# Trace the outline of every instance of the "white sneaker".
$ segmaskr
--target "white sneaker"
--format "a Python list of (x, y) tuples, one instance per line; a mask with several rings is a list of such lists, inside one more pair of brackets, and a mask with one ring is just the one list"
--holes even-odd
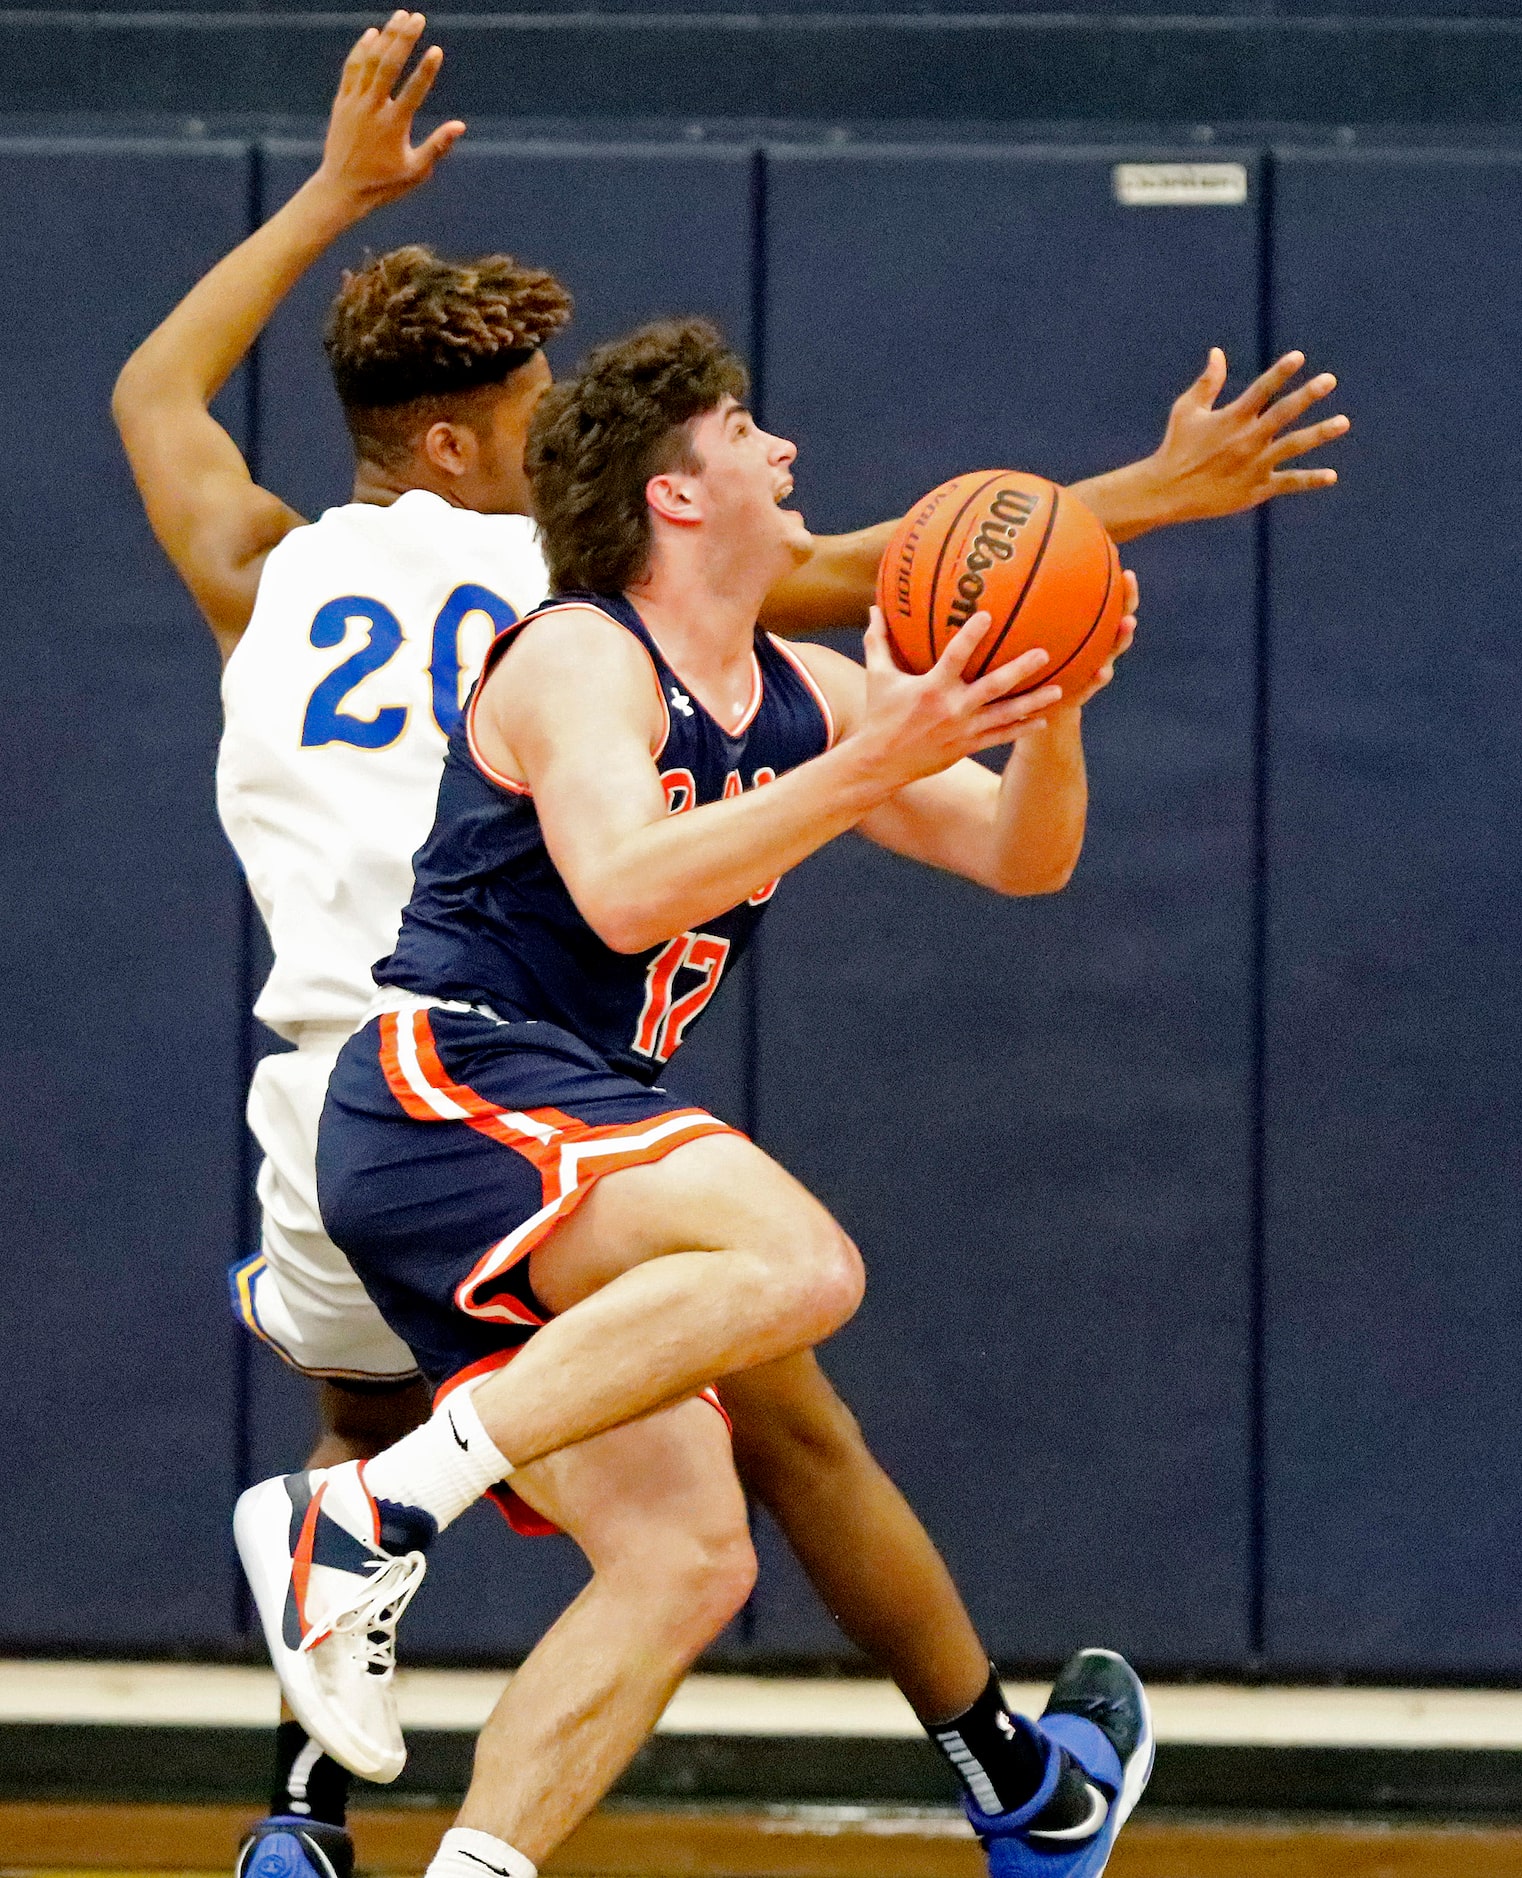
[(269, 1479), (245, 1491), (236, 1505), (234, 1528), (238, 1551), (261, 1617), (266, 1641), (286, 1699), (301, 1724), (329, 1755), (356, 1774), (380, 1784), (395, 1780), (405, 1764), (406, 1749), (398, 1720), (393, 1686), (396, 1624), (420, 1584), (427, 1566), (423, 1549), (435, 1534), (427, 1514), (386, 1506), (387, 1520), (364, 1485), (359, 1462), (347, 1464)]

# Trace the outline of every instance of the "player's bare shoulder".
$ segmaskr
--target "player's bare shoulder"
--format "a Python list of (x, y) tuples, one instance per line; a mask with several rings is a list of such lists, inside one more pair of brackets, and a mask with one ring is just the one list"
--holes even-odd
[(653, 752), (665, 731), (665, 718), (659, 683), (647, 654), (633, 635), (595, 604), (580, 600), (550, 601), (518, 626), (487, 674), (473, 717), (473, 729), (485, 753), (509, 758), (508, 773), (554, 746), (617, 735), (638, 734)]
[(526, 707), (541, 689), (559, 693), (566, 689), (586, 697), (630, 691), (650, 692), (650, 661), (633, 635), (593, 603), (577, 599), (547, 601), (513, 631), (512, 640), (495, 663), (483, 691), (502, 699), (519, 699)]
[(204, 499), (197, 513), (176, 518), (178, 529), (162, 515), (166, 505), (149, 502), (150, 517), (160, 538), (212, 632), (224, 664), (231, 658), (252, 619), (265, 567), (270, 555), (294, 534), (309, 527), (308, 519), (269, 491), (249, 482), (229, 490), (221, 503)]

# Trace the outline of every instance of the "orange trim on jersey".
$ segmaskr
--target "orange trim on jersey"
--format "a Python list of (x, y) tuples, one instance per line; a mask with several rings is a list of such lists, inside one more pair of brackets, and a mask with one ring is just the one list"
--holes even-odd
[(465, 727), (467, 744), (472, 760), (484, 776), (495, 785), (514, 795), (531, 797), (532, 791), (526, 783), (510, 777), (494, 767), (484, 755), (476, 737), (474, 720), (476, 707), (481, 694), (482, 684), (478, 683), (471, 698), (466, 717)]
[[(737, 738), (743, 734), (755, 717), (764, 699), (764, 680), (759, 660), (753, 649), (751, 655), (753, 678), (751, 696), (739, 723), (732, 729), (726, 728), (709, 708), (699, 702), (698, 706), (728, 737)], [(692, 701), (692, 687), (666, 656), (663, 650), (661, 654), (678, 683), (678, 688), (689, 705)], [(670, 713), (667, 708), (667, 719), (669, 740)], [(665, 694), (662, 690), (662, 703), (666, 705)], [(660, 687), (659, 673), (656, 684)], [(665, 747), (664, 739), (661, 748)]]
[(806, 665), (788, 645), (785, 641), (774, 634), (768, 633), (767, 637), (776, 650), (791, 664), (813, 696), (823, 718), (827, 734), (827, 748), (833, 747), (837, 734), (835, 719), (827, 698), (815, 678)]
[[(509, 777), (492, 766), (483, 755), (475, 735), (475, 712), (488, 677), (505, 650), (493, 654), (511, 629), (515, 639), (518, 630), (532, 621), (558, 611), (572, 610), (598, 613), (628, 632), (611, 614), (584, 599), (549, 604), (536, 610), (501, 633), (493, 643), (473, 692), (465, 718), (466, 740), (472, 759), (487, 779), (512, 794), (532, 798), (532, 790), (526, 783)], [(650, 665), (654, 689), (662, 707), (664, 729), (658, 744), (651, 754), (654, 760), (658, 760), (670, 738), (671, 720), (659, 672), (647, 648), (637, 635), (629, 633)]]
[(475, 713), (488, 678), (517, 635), (516, 629), (538, 616), (537, 611), (501, 630), (489, 646), (478, 678), (472, 690), (465, 716), (465, 729), (467, 746), (473, 761), (486, 778), (509, 793), (529, 797), (532, 792), (526, 784), (495, 769), (483, 755), (475, 734)]

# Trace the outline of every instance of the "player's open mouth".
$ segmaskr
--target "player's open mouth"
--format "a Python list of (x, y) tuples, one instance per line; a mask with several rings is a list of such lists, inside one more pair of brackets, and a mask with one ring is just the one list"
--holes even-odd
[(780, 507), (786, 504), (793, 493), (794, 485), (792, 481), (788, 481), (777, 493), (774, 498), (776, 505)]

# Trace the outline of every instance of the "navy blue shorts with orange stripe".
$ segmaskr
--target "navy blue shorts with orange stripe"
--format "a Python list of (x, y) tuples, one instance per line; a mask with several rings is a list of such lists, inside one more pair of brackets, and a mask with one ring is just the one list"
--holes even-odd
[(736, 1132), (713, 1116), (617, 1072), (575, 1036), (546, 1022), (506, 1021), (475, 1009), (418, 1003), (371, 1020), (344, 1046), (330, 1081), (317, 1150), (318, 1195), (325, 1228), (350, 1262), (389, 1325), (410, 1347), (425, 1378), (437, 1390), (508, 1360), (549, 1316), (528, 1282), (529, 1255), (607, 1172), (652, 1162), (704, 1135)]

